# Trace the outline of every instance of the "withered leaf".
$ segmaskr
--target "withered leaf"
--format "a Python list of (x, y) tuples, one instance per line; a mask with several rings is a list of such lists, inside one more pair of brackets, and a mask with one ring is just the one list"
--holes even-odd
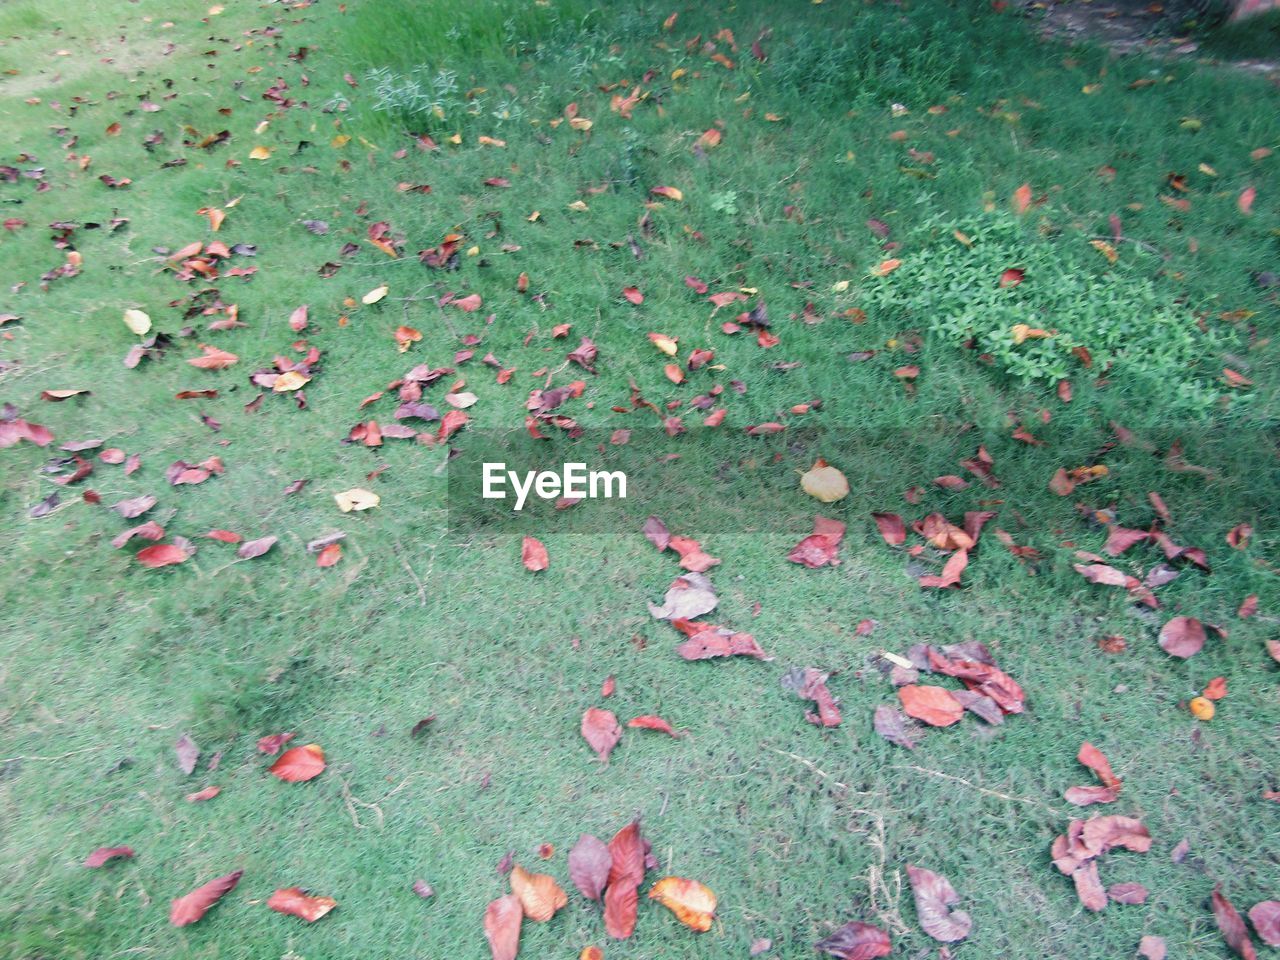
[(599, 901), (609, 877), (612, 861), (609, 849), (604, 842), (589, 834), (582, 834), (570, 852), (568, 858), (568, 866), (571, 882), (586, 898)]
[(846, 924), (830, 936), (815, 944), (815, 949), (844, 960), (874, 960), (888, 955), (892, 949), (890, 938), (886, 932), (870, 924), (855, 921)]
[(908, 864), (906, 868), (913, 893), (920, 925), (927, 934), (939, 942), (950, 943), (965, 939), (968, 935), (972, 926), (972, 919), (967, 912), (949, 909), (961, 899), (946, 878), (934, 872)]

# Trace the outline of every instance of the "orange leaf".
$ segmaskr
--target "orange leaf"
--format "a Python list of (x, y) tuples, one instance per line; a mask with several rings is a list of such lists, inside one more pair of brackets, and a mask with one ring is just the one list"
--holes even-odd
[(474, 312), (480, 308), (482, 304), (482, 299), (479, 294), (474, 294), (458, 299), (452, 301), (452, 305), (466, 312)]
[(1227, 682), (1224, 677), (1220, 676), (1212, 679), (1206, 687), (1202, 695), (1207, 699), (1216, 701), (1225, 698), (1227, 694)]
[(672, 911), (680, 922), (696, 931), (703, 932), (709, 930), (712, 924), (717, 901), (714, 893), (700, 882), (680, 877), (670, 876), (659, 880), (649, 892), (649, 898), (654, 899)]
[(1013, 210), (1019, 215), (1024, 214), (1030, 207), (1032, 200), (1032, 192), (1029, 184), (1025, 183), (1015, 190), (1012, 200)]
[(638, 288), (630, 286), (622, 289), (622, 295), (626, 300), (634, 305), (638, 305), (642, 303), (645, 298)]
[(234, 889), (242, 875), (243, 870), (238, 870), (207, 883), (184, 896), (171, 902), (170, 921), (173, 926), (180, 927), (195, 923), (204, 916), (207, 911), (227, 893)]
[(337, 901), (331, 898), (311, 896), (298, 887), (277, 889), (267, 900), (267, 906), (274, 911), (298, 917), (310, 923), (319, 920), (337, 906)]
[(512, 893), (488, 903), (484, 918), (484, 931), (490, 945), (492, 960), (515, 960), (519, 947), (520, 930), (523, 917), (523, 909), (519, 899)]
[(526, 918), (539, 922), (549, 921), (559, 909), (567, 905), (567, 895), (549, 874), (531, 874), (517, 864), (511, 871), (510, 880), (513, 893), (519, 900)]
[(1121, 782), (1114, 774), (1108, 760), (1104, 754), (1090, 743), (1084, 742), (1080, 748), (1077, 758), (1080, 763), (1093, 771), (1103, 785), (1110, 788), (1117, 788), (1121, 787)]
[(658, 716), (652, 715), (640, 715), (628, 721), (627, 726), (631, 728), (647, 729), (665, 733), (677, 739), (681, 734), (672, 728), (668, 721)]
[(201, 344), (200, 347), (205, 355), (187, 360), (190, 365), (203, 369), (214, 370), (224, 369), (238, 362), (238, 355), (207, 345)]
[(1242, 214), (1251, 216), (1252, 208), (1257, 193), (1256, 188), (1251, 186), (1244, 189), (1239, 196), (1237, 202), (1238, 207)]
[(319, 744), (310, 744), (289, 749), (284, 752), (270, 768), (270, 772), (278, 778), (287, 782), (302, 782), (310, 780), (320, 775), (326, 767), (323, 750)]
[(964, 708), (948, 689), (939, 686), (910, 684), (899, 688), (898, 695), (905, 711), (908, 715), (934, 726), (948, 726), (959, 721), (964, 713)]
[(342, 555), (341, 543), (332, 543), (323, 548), (317, 557), (317, 566), (323, 568), (331, 567), (338, 563)]

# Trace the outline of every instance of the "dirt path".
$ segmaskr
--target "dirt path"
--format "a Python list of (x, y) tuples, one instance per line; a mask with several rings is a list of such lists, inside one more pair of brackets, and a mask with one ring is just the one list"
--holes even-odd
[(1091, 40), (1105, 45), (1120, 55), (1141, 52), (1169, 59), (1196, 58), (1201, 62), (1228, 66), (1269, 76), (1280, 83), (1280, 57), (1232, 59), (1205, 55), (1195, 37), (1182, 29), (1184, 24), (1198, 16), (1194, 6), (1181, 0), (1164, 3), (1146, 0), (1067, 0), (1062, 2), (1029, 5), (1032, 15), (1039, 18), (1040, 31), (1045, 35), (1070, 42)]

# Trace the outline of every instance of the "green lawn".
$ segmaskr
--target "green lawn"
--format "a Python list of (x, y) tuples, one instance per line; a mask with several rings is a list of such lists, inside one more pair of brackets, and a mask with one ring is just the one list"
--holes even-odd
[[(0, 572), (0, 955), (17, 958), (485, 958), (484, 907), (509, 891), (503, 857), (558, 878), (570, 902), (550, 923), (524, 923), (521, 957), (573, 957), (593, 943), (611, 960), (749, 956), (801, 958), (846, 921), (871, 922), (893, 934), (895, 958), (935, 956), (907, 887), (907, 863), (947, 875), (975, 923), (954, 957), (1125, 958), (1145, 935), (1165, 937), (1171, 957), (1229, 957), (1208, 904), (1216, 882), (1242, 912), (1280, 891), (1280, 705), (1269, 650), (1280, 608), (1275, 345), (1280, 244), (1280, 121), (1273, 82), (1226, 66), (1129, 58), (1043, 43), (1022, 15), (983, 4), (743, 1), (730, 6), (362, 0), (305, 3), (10, 1), (0, 7), (0, 220), (0, 402), (55, 439), (0, 448)], [(643, 479), (633, 503), (477, 524), (448, 473), (449, 449), (521, 449), (530, 390), (586, 384), (558, 410)], [(971, 715), (906, 750), (875, 735), (874, 708), (897, 701), (884, 654), (979, 640), (1026, 692), (1027, 710), (991, 727)], [(647, 612), (681, 570), (640, 531), (650, 511), (722, 561), (709, 572), (721, 602), (708, 621), (751, 632), (772, 659), (681, 660), (680, 633)], [(639, 814), (659, 867), (645, 879), (635, 937), (609, 941), (597, 907), (570, 887), (565, 857), (582, 832), (608, 838)], [(1048, 850), (1074, 817), (1139, 816), (1155, 838), (1151, 852), (1104, 856), (1102, 883), (1142, 882), (1147, 903), (1086, 912)], [(1181, 559), (1155, 610), (1072, 569), (1109, 536), (1099, 517), (1203, 549), (1211, 573)], [(961, 516), (994, 510), (958, 589), (921, 589), (946, 556), (886, 546), (869, 513)], [(451, 387), (477, 397), (448, 443), (342, 443), (360, 421), (395, 425), (396, 382), (416, 366), (451, 369), (422, 393), (443, 414)], [(644, 896), (666, 874), (699, 879), (720, 897), (715, 925), (699, 935)], [(606, 767), (578, 734), (590, 706), (667, 718), (685, 737), (628, 729)], [(277, 781), (256, 739), (284, 731), (325, 748), (327, 771), (307, 784)], [(148, 519), (198, 548), (183, 564), (149, 570), (111, 538)], [(1080, 810), (1062, 793), (1093, 778), (1074, 758), (1083, 740), (1104, 750), (1125, 786), (1117, 803)], [(824, 730), (779, 680), (792, 666), (829, 670), (844, 722)], [(817, 513), (849, 524), (836, 568), (810, 569), (786, 561)], [(242, 882), (196, 926), (170, 927), (168, 901), (238, 868)], [(1162, 623), (1180, 614), (1223, 628), (1191, 659), (1168, 657), (1156, 642)], [(249, 377), (316, 348), (303, 407)], [(271, 892), (296, 885), (340, 902), (314, 926), (266, 908)], [(816, 455), (849, 476), (851, 496), (823, 506), (799, 488)], [(171, 343), (129, 369), (125, 309), (142, 309)], [(214, 279), (181, 269), (170, 253), (218, 240), (229, 252)], [(775, 346), (720, 326), (765, 302)], [(1212, 722), (1196, 722), (1185, 705), (1218, 676), (1229, 686)], [(169, 465), (220, 457), (226, 468), (202, 483), (170, 485)], [(1048, 489), (1056, 471), (1099, 464), (1108, 473), (1062, 497)], [(204, 534), (218, 529), (279, 542), (255, 560)], [(90, 440), (93, 473), (67, 485), (64, 444)], [(1165, 558), (1151, 543), (1109, 562), (1140, 579)], [(333, 495), (360, 486), (381, 496), (377, 509), (342, 514)], [(534, 574), (520, 564), (522, 533), (546, 543), (551, 568)], [(454, 270), (419, 262), (449, 234), (462, 234)], [(995, 490), (959, 464), (982, 445), (994, 459)], [(305, 544), (340, 532), (342, 559), (322, 569)], [(227, 370), (193, 368), (202, 343), (239, 356)], [(173, 746), (184, 732), (200, 746), (195, 774), (180, 771)], [(565, 359), (585, 335), (599, 347), (594, 374)], [(85, 870), (90, 851), (119, 844), (137, 857)], [(149, 493), (157, 505), (125, 521), (109, 505)], [(135, 472), (97, 458), (107, 447), (141, 457)], [(1020, 561), (995, 536), (997, 528), (1041, 557)], [(648, 332), (679, 338), (677, 357), (656, 350)], [(707, 295), (744, 290), (744, 299), (715, 311)], [(1014, 323), (1055, 334), (1015, 342)], [(706, 429), (700, 396), (726, 417)], [(222, 792), (203, 804), (183, 799), (210, 784)], [(1253, 528), (1238, 550), (1226, 538), (1239, 523)], [(397, 326), (422, 333), (399, 353)], [(45, 390), (92, 391), (50, 403)], [(694, 348), (715, 359), (688, 370)]]

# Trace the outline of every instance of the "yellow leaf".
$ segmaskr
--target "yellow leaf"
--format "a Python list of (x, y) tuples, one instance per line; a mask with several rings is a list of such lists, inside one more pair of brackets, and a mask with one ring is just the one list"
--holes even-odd
[(340, 134), (334, 137), (331, 141), (331, 147), (336, 149), (343, 147), (352, 139), (350, 135)]
[(1206, 163), (1200, 163), (1198, 167), (1200, 172), (1208, 176), (1217, 178), (1218, 174), (1217, 171), (1212, 167)]
[(130, 331), (139, 336), (145, 335), (151, 329), (151, 320), (148, 314), (140, 310), (134, 309), (126, 309), (123, 315), (123, 321)]
[(1112, 245), (1105, 241), (1095, 239), (1090, 241), (1090, 244), (1103, 255), (1105, 256), (1109, 263), (1114, 264), (1118, 261), (1118, 254)]
[(651, 332), (648, 336), (652, 343), (663, 353), (669, 356), (674, 356), (678, 350), (678, 344), (676, 339), (663, 334)]
[(717, 899), (714, 893), (700, 882), (680, 877), (669, 876), (659, 880), (649, 892), (650, 899), (654, 899), (672, 911), (680, 922), (696, 931), (705, 932), (712, 926)]
[(248, 156), (252, 159), (262, 161), (270, 159), (272, 152), (271, 148), (259, 145), (254, 147)]
[(354, 488), (334, 494), (335, 501), (342, 512), (360, 511), (370, 509), (380, 505), (380, 497), (376, 493), (360, 488)]
[(363, 304), (370, 305), (377, 303), (387, 295), (389, 289), (387, 285), (382, 285), (366, 293), (361, 299)]
[(297, 371), (287, 371), (277, 377), (273, 385), (273, 392), (287, 392), (299, 389), (309, 382), (310, 378)]
[(589, 209), (588, 205), (582, 200), (578, 200), (568, 205), (568, 209), (583, 213)]
[(568, 122), (572, 129), (583, 131), (587, 131), (591, 129), (593, 125), (592, 121), (588, 119), (580, 117), (574, 117)]
[(510, 880), (512, 890), (520, 902), (526, 918), (539, 922), (550, 920), (559, 909), (567, 905), (567, 895), (551, 876), (546, 874), (530, 874), (517, 864), (511, 869)]
[(848, 495), (850, 491), (847, 479), (841, 471), (819, 458), (809, 470), (801, 476), (801, 487), (804, 492), (824, 503), (831, 503), (842, 499)]
[(837, 293), (843, 293), (850, 287), (850, 281), (846, 280), (841, 280), (832, 285), (832, 292)]

